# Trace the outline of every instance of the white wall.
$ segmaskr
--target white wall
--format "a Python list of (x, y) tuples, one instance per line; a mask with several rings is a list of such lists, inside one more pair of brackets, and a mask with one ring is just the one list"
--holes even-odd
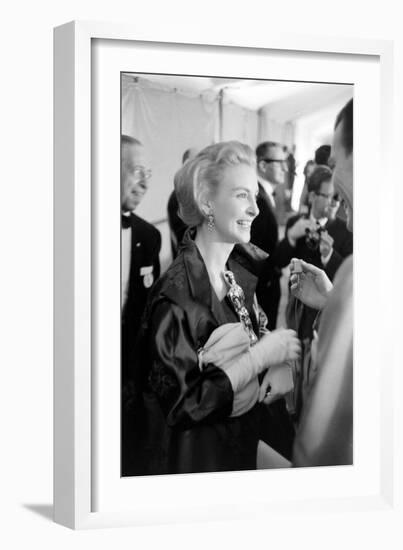
[(233, 103), (224, 103), (223, 114), (222, 141), (233, 140), (237, 140), (250, 145), (254, 150), (258, 142), (258, 121), (259, 117), (257, 112), (243, 108)]
[(136, 84), (132, 78), (122, 77), (122, 132), (128, 134), (141, 140), (145, 147), (153, 173), (148, 192), (138, 208), (138, 214), (153, 223), (167, 217), (166, 205), (173, 186), (174, 173), (180, 168), (184, 151), (191, 147), (202, 148), (212, 143), (216, 132), (217, 114), (217, 105), (199, 96), (185, 95), (157, 87), (142, 79)]
[(278, 120), (272, 112), (270, 107), (267, 106), (259, 110), (259, 142), (272, 141), (280, 143), (289, 147), (293, 145), (295, 137), (295, 122), (285, 122)]

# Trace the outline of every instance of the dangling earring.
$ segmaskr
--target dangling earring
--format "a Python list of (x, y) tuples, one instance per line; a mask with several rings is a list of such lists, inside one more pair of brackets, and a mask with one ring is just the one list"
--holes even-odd
[(210, 214), (207, 216), (208, 220), (207, 226), (210, 231), (214, 231), (213, 230), (215, 226), (214, 220), (214, 216), (211, 214)]

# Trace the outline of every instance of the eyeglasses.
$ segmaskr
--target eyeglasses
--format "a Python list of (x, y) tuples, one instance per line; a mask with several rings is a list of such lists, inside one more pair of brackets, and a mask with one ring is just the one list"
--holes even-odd
[(259, 160), (263, 160), (268, 164), (272, 162), (276, 162), (280, 163), (282, 169), (286, 171), (287, 173), (288, 169), (288, 166), (287, 161), (278, 159), (261, 159)]
[(133, 176), (136, 178), (142, 178), (146, 179), (146, 180), (150, 178), (152, 174), (152, 171), (142, 166), (137, 165), (133, 167)]
[(334, 200), (335, 195), (331, 195), (319, 192), (314, 193), (318, 196), (320, 196), (328, 200)]
[(287, 162), (284, 160), (276, 159), (264, 158), (260, 160), (262, 160), (267, 163), (280, 163), (283, 168), (286, 169), (288, 168)]

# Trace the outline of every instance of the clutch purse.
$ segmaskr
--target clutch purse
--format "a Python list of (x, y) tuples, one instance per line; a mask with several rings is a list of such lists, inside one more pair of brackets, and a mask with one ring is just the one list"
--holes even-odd
[(220, 326), (212, 332), (209, 338), (203, 347), (198, 350), (198, 364), (201, 371), (205, 364), (211, 363), (224, 370), (226, 365), (230, 364), (231, 361), (249, 349), (250, 343), (249, 336), (242, 323), (228, 323)]

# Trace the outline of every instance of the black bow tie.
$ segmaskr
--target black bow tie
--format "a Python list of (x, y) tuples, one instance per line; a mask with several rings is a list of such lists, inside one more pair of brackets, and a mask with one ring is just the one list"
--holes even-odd
[(122, 229), (126, 229), (131, 227), (131, 219), (130, 215), (128, 216), (126, 216), (122, 214), (121, 219), (122, 217), (122, 222), (121, 220), (122, 225)]

